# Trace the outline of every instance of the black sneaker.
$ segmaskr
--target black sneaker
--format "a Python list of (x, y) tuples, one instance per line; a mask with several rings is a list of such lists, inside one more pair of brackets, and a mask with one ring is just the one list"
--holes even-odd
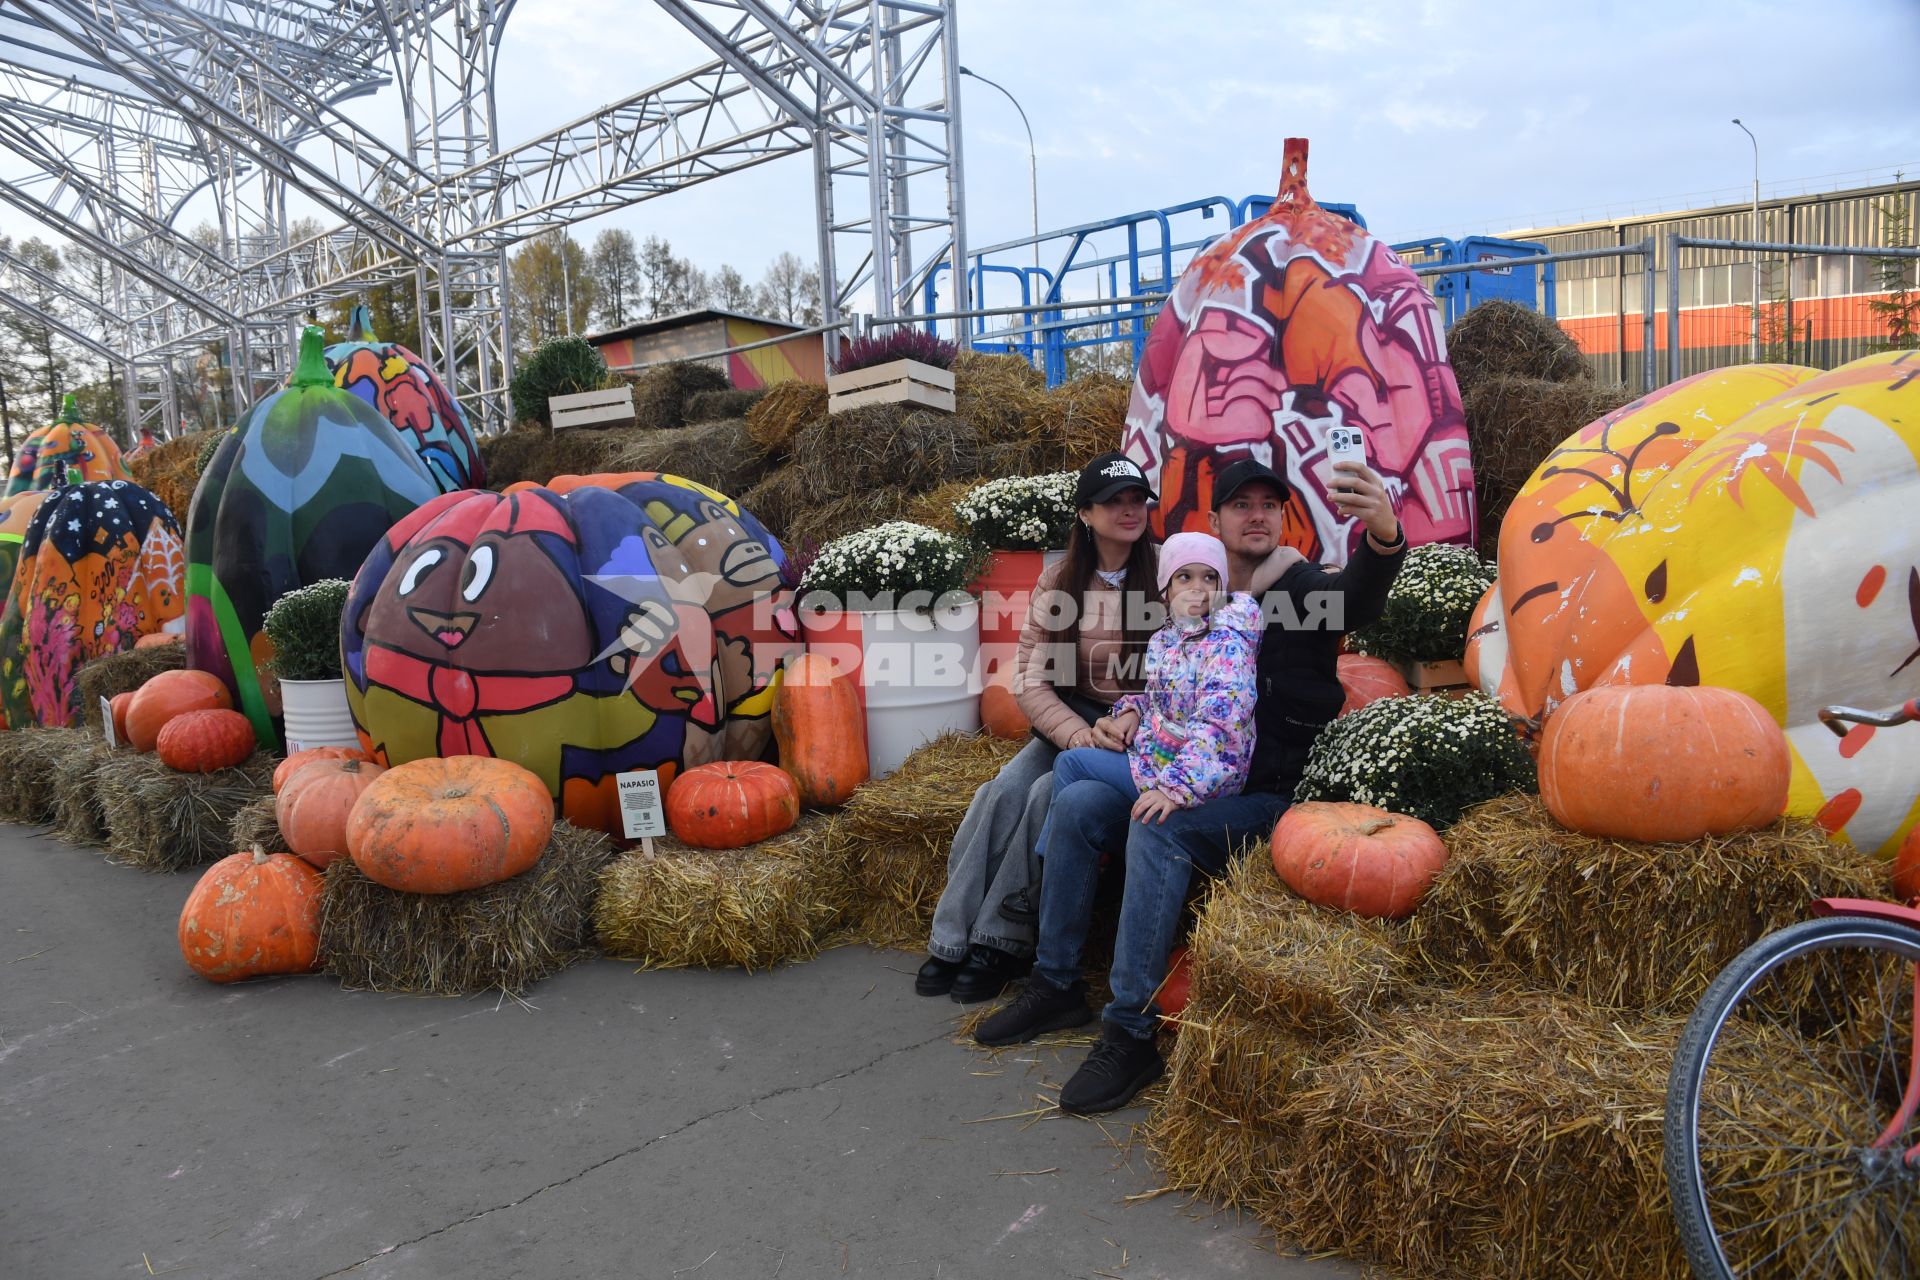
[(1152, 1039), (1140, 1039), (1112, 1024), (1106, 1024), (1084, 1062), (1062, 1089), (1059, 1104), (1063, 1111), (1077, 1115), (1101, 1114), (1121, 1108), (1160, 1077), (1165, 1065)]
[(964, 967), (965, 961), (948, 961), (931, 954), (918, 971), (915, 978), (915, 992), (922, 996), (937, 996), (946, 994), (951, 990), (956, 976)]
[(991, 947), (976, 944), (971, 949), (968, 959), (949, 983), (952, 999), (963, 1004), (975, 1003), (995, 998), (1002, 994), (1011, 983), (1031, 972), (1032, 957), (1018, 957)]
[(1022, 888), (1007, 894), (1003, 899), (999, 909), (999, 914), (1010, 922), (1032, 924), (1038, 922), (1038, 912), (1032, 889)]
[(1087, 1003), (1085, 982), (1077, 980), (1070, 988), (1060, 989), (1036, 974), (1013, 1000), (984, 1020), (975, 1031), (975, 1039), (981, 1045), (994, 1047), (1024, 1042), (1046, 1033), (1081, 1026), (1092, 1020), (1093, 1012)]

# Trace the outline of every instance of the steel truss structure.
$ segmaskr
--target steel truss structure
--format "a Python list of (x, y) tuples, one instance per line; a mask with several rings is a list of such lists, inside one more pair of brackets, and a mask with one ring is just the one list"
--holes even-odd
[[(884, 317), (908, 314), (937, 266), (967, 261), (954, 0), (655, 0), (715, 55), (712, 61), (513, 147), (500, 146), (494, 83), (512, 0), (12, 0), (0, 8), (0, 146), (14, 162), (0, 178), (0, 197), (97, 259), (103, 290), (60, 330), (114, 367), (128, 387), (129, 424), (168, 434), (177, 422), (172, 365), (223, 350), (238, 406), (279, 385), (292, 365), (294, 334), (315, 307), (381, 285), (411, 285), (420, 305), (420, 350), (453, 380), (484, 429), (504, 427), (513, 347), (505, 268), (511, 247), (527, 238), (792, 154), (812, 153), (824, 317), (831, 324), (855, 304)], [(388, 140), (353, 120), (342, 105), (390, 86), (398, 87), (405, 137)], [(176, 225), (184, 207), (203, 192), (213, 193), (219, 242), (202, 244)], [(288, 193), (299, 192), (337, 219), (316, 235), (292, 236)], [(0, 293), (0, 302), (50, 321), (18, 298)]]

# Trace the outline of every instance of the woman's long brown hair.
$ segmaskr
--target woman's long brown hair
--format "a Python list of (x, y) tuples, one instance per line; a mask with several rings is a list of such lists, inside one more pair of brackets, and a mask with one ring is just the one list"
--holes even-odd
[[(1144, 667), (1148, 644), (1155, 628), (1146, 624), (1164, 603), (1158, 588), (1158, 542), (1148, 529), (1132, 545), (1125, 567), (1126, 574), (1121, 603), (1123, 673), (1118, 683), (1130, 693), (1144, 688)], [(1085, 595), (1098, 581), (1099, 558), (1096, 540), (1084, 518), (1085, 507), (1072, 522), (1060, 583), (1073, 596), (1075, 608), (1064, 638), (1074, 659), (1071, 678), (1056, 686), (1067, 691), (1078, 684), (1080, 656), (1080, 621), (1085, 612)]]

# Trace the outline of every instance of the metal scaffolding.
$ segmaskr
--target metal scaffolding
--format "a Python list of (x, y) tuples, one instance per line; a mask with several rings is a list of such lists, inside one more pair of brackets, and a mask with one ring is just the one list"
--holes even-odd
[[(0, 178), (0, 198), (98, 259), (107, 290), (87, 307), (74, 341), (110, 362), (131, 388), (128, 426), (174, 427), (173, 363), (218, 348), (226, 354), (237, 406), (280, 384), (292, 366), (293, 334), (312, 308), (383, 284), (408, 283), (417, 293), (423, 355), (450, 375), (484, 430), (504, 427), (513, 347), (505, 265), (512, 246), (527, 238), (792, 154), (812, 153), (824, 317), (831, 323), (854, 304), (883, 318), (907, 314), (937, 266), (966, 260), (954, 0), (656, 0), (715, 55), (712, 61), (513, 147), (500, 146), (494, 83), (512, 0), (15, 0), (0, 11), (0, 142), (13, 164)], [(341, 104), (391, 86), (399, 90), (405, 138), (385, 140), (347, 116)], [(175, 224), (191, 200), (212, 192), (219, 243), (199, 243)], [(297, 191), (339, 219), (316, 235), (291, 236), (287, 194)]]

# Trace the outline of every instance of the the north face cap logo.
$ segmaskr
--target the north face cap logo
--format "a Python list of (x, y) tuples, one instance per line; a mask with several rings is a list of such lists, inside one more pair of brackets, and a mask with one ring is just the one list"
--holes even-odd
[(1129, 461), (1117, 460), (1104, 466), (1099, 474), (1106, 478), (1116, 478), (1120, 477), (1144, 479), (1144, 475), (1137, 466)]

